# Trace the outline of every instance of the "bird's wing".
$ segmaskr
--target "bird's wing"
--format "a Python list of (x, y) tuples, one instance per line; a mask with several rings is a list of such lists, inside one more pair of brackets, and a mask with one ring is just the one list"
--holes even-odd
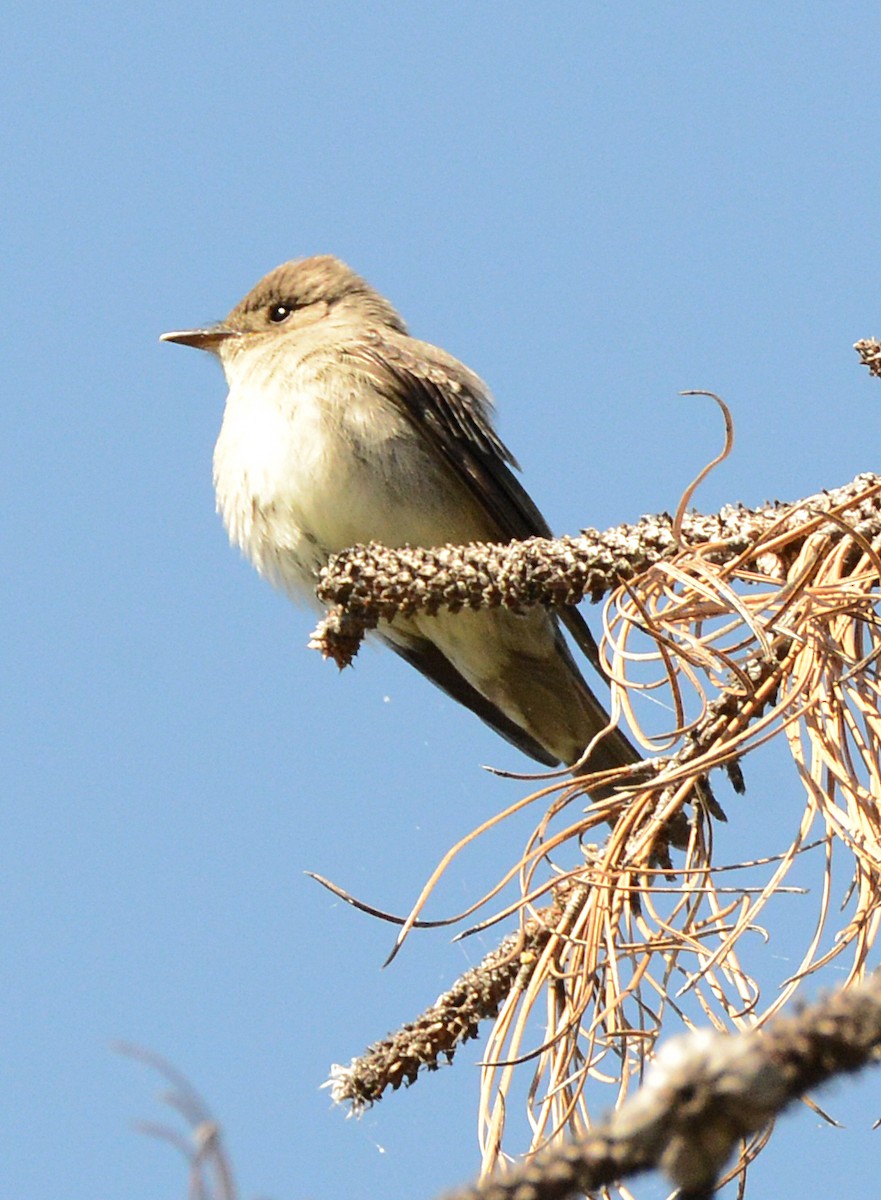
[(436, 347), (387, 331), (374, 330), (371, 338), (354, 349), (360, 366), (368, 373), (374, 386), (406, 413), (420, 433), (432, 443), (453, 470), (471, 490), (498, 529), (500, 541), (535, 536), (551, 536), (549, 528), (533, 502), (511, 472), (517, 461), (496, 434), (491, 422), (492, 404), (488, 390), (481, 380), (458, 361)]
[[(441, 349), (392, 330), (374, 328), (368, 338), (349, 350), (361, 369), (370, 376), (373, 385), (409, 416), (417, 430), (435, 446), (451, 469), (470, 490), (497, 529), (498, 541), (553, 536), (543, 516), (511, 469), (519, 467), (514, 457), (497, 435), (491, 423), (492, 403), (487, 387), (477, 375)], [(596, 642), (579, 610), (572, 606), (561, 609), (560, 616), (589, 662), (602, 674)]]
[(500, 707), (484, 696), (464, 677), (438, 647), (428, 639), (415, 636), (408, 632), (406, 639), (390, 635), (383, 638), (386, 644), (412, 666), (423, 674), (450, 697), (472, 711), (503, 738), (529, 756), (546, 766), (553, 767), (559, 765), (559, 760), (524, 729), (504, 713)]

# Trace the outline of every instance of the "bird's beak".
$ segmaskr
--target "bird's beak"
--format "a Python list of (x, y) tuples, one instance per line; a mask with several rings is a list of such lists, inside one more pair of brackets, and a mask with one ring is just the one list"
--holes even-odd
[(239, 331), (231, 329), (222, 325), (216, 325), (212, 327), (163, 333), (160, 337), (161, 341), (173, 342), (207, 351), (216, 353), (222, 343), (232, 338), (239, 337)]

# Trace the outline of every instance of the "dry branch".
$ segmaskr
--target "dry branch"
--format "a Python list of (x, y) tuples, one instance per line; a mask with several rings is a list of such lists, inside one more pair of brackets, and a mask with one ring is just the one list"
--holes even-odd
[(868, 338), (854, 343), (854, 348), (858, 353), (863, 363), (873, 375), (881, 376), (881, 345), (876, 338)]
[[(608, 775), (605, 799), (582, 806), (600, 777), (556, 778), (511, 809), (539, 802), (543, 813), (521, 856), (483, 899), (487, 903), (516, 876), (520, 898), (495, 916), (518, 915), (521, 926), (546, 919), (533, 905), (551, 889), (582, 897), (563, 925), (550, 921), (533, 969), (504, 995), (499, 988), (483, 1061), (480, 1119), (483, 1170), (491, 1173), (502, 1159), (506, 1116), (522, 1091), (532, 1131), (532, 1150), (597, 1127), (597, 1117), (636, 1087), (662, 1028), (670, 1023), (738, 1031), (760, 1028), (795, 994), (806, 976), (834, 958), (849, 955), (848, 982), (860, 979), (881, 913), (881, 707), (879, 594), (881, 529), (881, 477), (866, 473), (840, 488), (788, 505), (728, 507), (716, 516), (684, 515), (676, 538), (672, 518), (662, 515), (601, 534), (587, 530), (580, 538), (434, 550), (358, 548), (334, 559), (322, 582), (323, 599), (337, 605), (319, 639), (337, 661), (348, 661), (365, 629), (401, 613), (498, 605), (565, 604), (606, 593), (601, 648), (615, 706), (649, 756), (648, 765)], [(726, 769), (738, 785), (743, 757), (771, 739), (787, 744), (806, 803), (790, 811), (777, 799), (774, 822), (759, 821), (753, 863), (719, 865), (714, 856), (714, 820), (720, 814), (698, 783), (715, 769)], [(796, 864), (818, 876), (816, 924), (791, 973), (767, 1004), (743, 954), (750, 934), (773, 916)], [(838, 929), (829, 929), (835, 865), (850, 896)], [(495, 823), (491, 820), (448, 853), (432, 882), (454, 857)], [(669, 712), (667, 729), (642, 728), (639, 718)], [(432, 888), (427, 886), (403, 928), (411, 929)], [(543, 1009), (545, 1030), (536, 1046), (534, 1020)], [(662, 700), (663, 707), (645, 705), (643, 695)]]
[[(560, 606), (577, 603), (586, 597), (594, 601), (678, 551), (671, 515), (661, 514), (605, 531), (585, 530), (579, 537), (537, 538), (502, 545), (481, 543), (426, 549), (415, 547), (390, 549), (376, 543), (355, 547), (334, 557), (322, 573), (317, 595), (323, 603), (335, 606), (313, 633), (311, 645), (344, 667), (353, 659), (364, 633), (398, 614), (498, 607), (521, 608), (541, 604)], [(699, 550), (705, 562), (722, 565), (736, 559), (759, 575), (776, 575), (787, 563), (765, 543), (771, 530), (791, 557), (798, 553), (805, 538), (815, 532), (835, 538), (843, 536), (840, 525), (823, 523), (825, 513), (846, 519), (854, 530), (868, 538), (876, 537), (881, 526), (880, 478), (867, 472), (841, 488), (811, 496), (793, 505), (769, 504), (753, 509), (732, 505), (713, 515), (685, 514), (680, 533), (682, 544)]]
[(157, 1053), (129, 1043), (120, 1043), (115, 1047), (118, 1053), (144, 1063), (156, 1071), (171, 1087), (160, 1098), (174, 1113), (183, 1118), (188, 1127), (188, 1137), (168, 1124), (140, 1120), (136, 1125), (137, 1130), (174, 1146), (189, 1164), (188, 1196), (193, 1200), (237, 1200), (238, 1191), (221, 1127), (212, 1115), (205, 1102), (186, 1077)]
[(881, 975), (875, 974), (861, 985), (840, 991), (794, 1016), (778, 1017), (761, 1031), (733, 1036), (702, 1031), (666, 1042), (655, 1059), (645, 1084), (608, 1119), (598, 1123), (584, 1136), (542, 1151), (526, 1162), (447, 1195), (446, 1200), (558, 1200), (607, 1187), (652, 1168), (659, 1168), (689, 1197), (708, 1196), (739, 1143), (758, 1132), (795, 1100), (838, 1074), (853, 1072), (878, 1061), (881, 1050)]
[(397, 1090), (403, 1084), (412, 1084), (422, 1069), (436, 1070), (443, 1058), (450, 1064), (459, 1045), (476, 1036), (480, 1022), (497, 1016), (501, 1004), (512, 990), (525, 985), (550, 934), (551, 924), (560, 911), (549, 909), (506, 938), (474, 968), (466, 972), (431, 1006), (415, 1020), (404, 1025), (392, 1035), (374, 1044), (347, 1066), (333, 1065), (328, 1085), (334, 1102), (350, 1104), (352, 1114), (360, 1114), (364, 1108), (379, 1100), (387, 1089)]

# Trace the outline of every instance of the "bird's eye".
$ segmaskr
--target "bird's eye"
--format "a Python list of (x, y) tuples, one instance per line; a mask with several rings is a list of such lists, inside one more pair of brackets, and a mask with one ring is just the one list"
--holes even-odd
[(294, 306), (289, 303), (277, 303), (270, 306), (268, 312), (268, 316), (271, 323), (282, 323), (291, 315), (294, 310)]

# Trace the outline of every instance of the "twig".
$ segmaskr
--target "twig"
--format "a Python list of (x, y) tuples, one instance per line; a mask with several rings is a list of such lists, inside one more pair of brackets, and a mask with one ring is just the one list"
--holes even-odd
[[(476, 543), (430, 549), (408, 547), (392, 550), (376, 543), (355, 547), (334, 557), (322, 572), (317, 597), (333, 609), (315, 630), (309, 643), (342, 667), (351, 663), (366, 632), (398, 614), (498, 607), (523, 608), (541, 603), (554, 606), (574, 605), (587, 596), (593, 601), (679, 550), (671, 517), (666, 513), (605, 531), (585, 530), (579, 537), (535, 538), (504, 545)], [(702, 547), (704, 560), (719, 565), (737, 559), (760, 575), (770, 576), (786, 568), (765, 541), (770, 529), (784, 535), (788, 562), (797, 554), (806, 537), (818, 531), (827, 536), (844, 537), (840, 526), (822, 521), (825, 513), (846, 514), (851, 527), (871, 538), (881, 530), (881, 477), (866, 472), (844, 486), (789, 505), (769, 504), (753, 509), (730, 505), (716, 515), (682, 514), (681, 541), (692, 547)], [(750, 549), (762, 546), (755, 560), (750, 559)], [(798, 538), (790, 532), (800, 526)]]
[(449, 990), (413, 1022), (406, 1024), (393, 1034), (369, 1047), (364, 1054), (352, 1060), (348, 1066), (334, 1065), (327, 1084), (336, 1103), (348, 1102), (355, 1116), (380, 1099), (386, 1089), (396, 1090), (403, 1084), (412, 1084), (422, 1069), (437, 1070), (442, 1055), (450, 1063), (459, 1044), (477, 1036), (480, 1021), (497, 1016), (501, 1005), (512, 989), (524, 984), (535, 965), (538, 955), (550, 936), (551, 928), (546, 919), (560, 911), (549, 908), (508, 937), (477, 966), (463, 974)]
[(862, 984), (838, 992), (792, 1016), (775, 1018), (763, 1031), (732, 1035), (701, 1031), (669, 1040), (657, 1055), (645, 1084), (608, 1119), (595, 1125), (588, 1134), (537, 1153), (530, 1161), (448, 1194), (444, 1200), (557, 1200), (606, 1187), (651, 1168), (660, 1168), (692, 1200), (709, 1195), (726, 1162), (742, 1140), (760, 1131), (769, 1121), (806, 1092), (840, 1074), (851, 1073), (877, 1061), (881, 1055), (881, 974), (875, 974)]

